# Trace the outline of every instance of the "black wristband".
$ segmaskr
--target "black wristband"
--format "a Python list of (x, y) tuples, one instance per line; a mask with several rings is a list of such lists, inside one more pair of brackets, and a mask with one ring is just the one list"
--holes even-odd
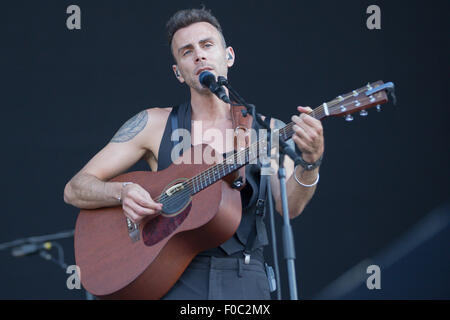
[(321, 156), (317, 161), (313, 163), (309, 163), (304, 160), (300, 155), (295, 162), (296, 167), (298, 165), (299, 165), (303, 167), (306, 171), (310, 171), (315, 169), (315, 168), (319, 167), (322, 161), (323, 157), (323, 155), (321, 155)]

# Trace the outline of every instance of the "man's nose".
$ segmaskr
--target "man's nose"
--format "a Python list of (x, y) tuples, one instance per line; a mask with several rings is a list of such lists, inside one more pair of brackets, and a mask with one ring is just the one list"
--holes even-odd
[(196, 50), (196, 58), (195, 60), (198, 64), (198, 62), (205, 61), (206, 59), (206, 55), (204, 51), (202, 50)]

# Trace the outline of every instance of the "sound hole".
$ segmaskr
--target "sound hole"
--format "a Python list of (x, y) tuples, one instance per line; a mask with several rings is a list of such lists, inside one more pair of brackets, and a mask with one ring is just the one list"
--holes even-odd
[[(161, 196), (160, 202), (163, 204), (163, 210), (162, 215), (167, 217), (175, 215), (180, 213), (183, 209), (189, 202), (191, 197), (189, 190), (183, 188), (175, 192), (168, 197), (167, 194), (163, 193), (164, 196)], [(175, 183), (171, 185), (179, 185)]]

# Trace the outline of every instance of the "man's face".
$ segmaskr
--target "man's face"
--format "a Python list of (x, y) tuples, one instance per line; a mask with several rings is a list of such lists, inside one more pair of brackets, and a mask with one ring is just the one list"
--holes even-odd
[(234, 53), (232, 47), (224, 48), (224, 42), (220, 33), (215, 27), (206, 22), (199, 22), (178, 30), (173, 36), (172, 45), (172, 51), (177, 64), (173, 66), (174, 73), (178, 69), (179, 73), (178, 80), (182, 83), (184, 82), (192, 88), (200, 92), (207, 93), (208, 89), (203, 88), (198, 79), (200, 72), (207, 70), (218, 76), (227, 76), (228, 67), (232, 67), (234, 60)]

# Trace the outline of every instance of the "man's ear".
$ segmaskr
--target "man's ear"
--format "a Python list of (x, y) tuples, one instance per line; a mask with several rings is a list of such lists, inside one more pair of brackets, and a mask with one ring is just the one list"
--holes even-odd
[(232, 67), (234, 65), (235, 59), (235, 55), (234, 51), (232, 47), (228, 47), (226, 50), (227, 61), (227, 65), (228, 67)]
[(176, 66), (178, 65), (173, 65), (172, 67), (176, 77), (180, 82), (180, 83), (184, 83), (185, 82), (184, 79), (179, 71), (178, 67)]

